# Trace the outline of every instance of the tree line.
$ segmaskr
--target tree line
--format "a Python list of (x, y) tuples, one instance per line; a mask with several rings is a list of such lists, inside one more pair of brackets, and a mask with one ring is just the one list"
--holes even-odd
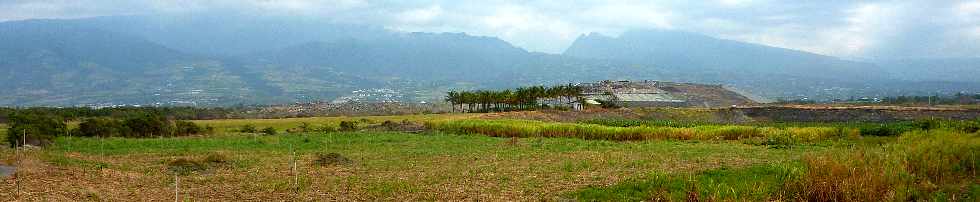
[(101, 108), (79, 107), (30, 107), (24, 108), (0, 107), (0, 123), (6, 123), (10, 115), (15, 113), (24, 114), (38, 114), (49, 115), (62, 118), (66, 120), (77, 120), (85, 118), (98, 117), (105, 117), (124, 118), (132, 115), (145, 114), (156, 114), (165, 116), (171, 119), (192, 120), (222, 119), (227, 118), (233, 114), (247, 110), (245, 106), (236, 106), (238, 107), (218, 108), (176, 107), (113, 107)]
[(972, 95), (961, 93), (957, 93), (950, 96), (942, 96), (938, 95), (930, 96), (906, 96), (886, 97), (880, 100), (882, 103), (893, 104), (975, 104), (980, 103), (980, 93)]
[(8, 130), (6, 136), (6, 140), (11, 147), (21, 146), (27, 144), (38, 146), (49, 145), (55, 138), (65, 136), (88, 137), (133, 137), (137, 138), (156, 137), (168, 137), (194, 135), (213, 131), (212, 127), (202, 127), (192, 122), (173, 119), (158, 113), (136, 113), (127, 115), (123, 117), (91, 117), (81, 119), (77, 128), (69, 129), (68, 125), (69, 119), (54, 113), (40, 113), (16, 112), (7, 115)]
[(560, 103), (559, 105), (570, 106), (571, 102), (579, 101), (582, 90), (582, 87), (569, 84), (548, 87), (542, 86), (519, 87), (513, 90), (509, 89), (503, 90), (482, 90), (466, 91), (454, 90), (447, 92), (445, 101), (451, 103), (453, 112), (459, 111), (464, 112), (494, 112), (524, 110), (530, 110), (548, 107), (563, 107), (561, 106), (551, 106), (539, 104), (539, 101), (543, 99), (551, 99)]

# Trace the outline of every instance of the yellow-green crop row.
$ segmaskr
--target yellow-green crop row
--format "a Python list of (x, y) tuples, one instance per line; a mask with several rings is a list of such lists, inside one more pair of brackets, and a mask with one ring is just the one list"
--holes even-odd
[(606, 140), (627, 141), (661, 139), (692, 140), (737, 140), (751, 138), (769, 138), (789, 140), (799, 142), (808, 142), (827, 139), (858, 136), (859, 132), (857, 129), (843, 129), (831, 127), (789, 127), (785, 128), (746, 126), (702, 126), (686, 128), (637, 126), (633, 127), (619, 127), (574, 123), (558, 123), (523, 120), (485, 120), (469, 119), (467, 120), (432, 121), (427, 122), (427, 128), (456, 133), (473, 133), (499, 137), (559, 137)]

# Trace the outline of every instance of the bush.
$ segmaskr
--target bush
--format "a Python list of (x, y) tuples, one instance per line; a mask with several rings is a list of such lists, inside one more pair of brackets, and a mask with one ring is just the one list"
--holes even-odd
[(43, 146), (49, 144), (55, 137), (65, 135), (67, 131), (67, 124), (59, 117), (47, 115), (19, 113), (13, 113), (8, 116), (8, 122), (9, 126), (6, 138), (10, 146), (14, 147), (25, 144), (24, 139), (26, 139), (26, 144), (31, 144), (37, 146)]
[(257, 133), (258, 131), (254, 125), (250, 124), (248, 124), (241, 126), (238, 130), (238, 132), (245, 133)]
[(277, 130), (274, 128), (270, 127), (266, 127), (261, 130), (261, 133), (267, 135), (274, 135), (278, 134)]
[(357, 130), (358, 126), (357, 127), (357, 122), (351, 121), (342, 121), (339, 123), (340, 131), (353, 131)]
[(312, 125), (306, 122), (301, 122), (301, 125), (297, 127), (300, 130), (297, 132), (309, 132), (313, 130), (313, 129)]
[(175, 134), (179, 136), (183, 136), (197, 134), (201, 133), (205, 130), (195, 123), (188, 121), (181, 121), (179, 120), (174, 122), (175, 128)]
[(136, 137), (144, 137), (163, 136), (168, 135), (171, 129), (168, 121), (165, 117), (157, 115), (147, 114), (143, 114), (141, 115), (136, 115), (125, 119), (123, 123), (129, 130), (131, 136)]
[(168, 135), (182, 136), (198, 134), (205, 132), (213, 132), (214, 128), (203, 128), (195, 123), (188, 121), (169, 121), (162, 117), (154, 116), (138, 116), (136, 117), (131, 117), (121, 121), (116, 119), (108, 118), (94, 118), (86, 119), (80, 123), (78, 128), (73, 131), (80, 136), (87, 137), (147, 137)]
[(113, 137), (124, 136), (129, 133), (129, 129), (120, 121), (115, 119), (105, 118), (90, 118), (92, 119), (87, 119), (80, 123), (78, 128), (76, 129), (74, 133), (80, 136), (85, 137)]

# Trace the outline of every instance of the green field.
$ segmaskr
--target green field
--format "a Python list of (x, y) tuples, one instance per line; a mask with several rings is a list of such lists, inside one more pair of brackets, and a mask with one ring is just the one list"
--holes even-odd
[[(10, 148), (3, 147), (0, 163), (20, 165), (22, 191), (16, 193), (13, 178), (5, 178), (0, 186), (0, 198), (35, 200), (96, 200), (119, 201), (174, 200), (175, 178), (179, 180), (177, 193), (183, 201), (211, 200), (370, 200), (481, 200), (503, 201), (526, 200), (636, 201), (662, 199), (675, 201), (687, 199), (756, 201), (773, 200), (820, 200), (873, 201), (875, 196), (893, 200), (911, 200), (952, 199), (956, 201), (974, 200), (980, 191), (977, 181), (977, 153), (980, 149), (980, 134), (944, 129), (910, 132), (900, 136), (878, 137), (856, 135), (856, 131), (827, 126), (766, 126), (618, 127), (605, 125), (514, 120), (481, 120), (474, 114), (400, 116), (194, 121), (217, 128), (214, 135), (166, 138), (80, 138), (59, 137), (51, 147), (23, 151), (18, 159)], [(317, 133), (285, 133), (273, 136), (237, 133), (236, 129), (247, 124), (284, 130), (307, 124), (334, 125), (346, 120), (372, 124), (388, 121), (424, 123), (434, 130), (418, 133), (372, 131)]]

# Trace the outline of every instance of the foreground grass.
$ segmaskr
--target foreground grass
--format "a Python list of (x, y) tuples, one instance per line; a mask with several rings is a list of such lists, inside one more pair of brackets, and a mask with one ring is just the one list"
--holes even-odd
[[(176, 174), (169, 172), (168, 165), (178, 159), (199, 160), (214, 154), (226, 155), (229, 161), (181, 176), (181, 197), (187, 200), (318, 200), (340, 199), (357, 200), (510, 200), (555, 199), (589, 186), (603, 186), (652, 173), (678, 173), (795, 161), (811, 151), (823, 151), (824, 147), (797, 147), (789, 149), (772, 149), (742, 144), (667, 141), (618, 142), (562, 138), (500, 138), (472, 135), (377, 133), (333, 133), (335, 134), (266, 136), (229, 135), (213, 137), (200, 137), (141, 139), (59, 138), (52, 148), (30, 152), (24, 167), (25, 191), (22, 196), (29, 199), (169, 200), (173, 199), (173, 180)], [(313, 164), (317, 153), (337, 153), (352, 160), (353, 164), (322, 166)], [(0, 188), (0, 198), (11, 198), (10, 179), (5, 179)], [(293, 158), (297, 166), (293, 173)]]
[(632, 201), (647, 200), (651, 201), (704, 200), (712, 201), (725, 200), (770, 201), (774, 200), (819, 201), (973, 201), (980, 197), (980, 187), (976, 172), (980, 164), (977, 154), (980, 150), (980, 135), (941, 130), (909, 132), (898, 138), (888, 138), (888, 142), (881, 146), (875, 145), (881, 139), (875, 139), (845, 147), (833, 149), (807, 155), (803, 160), (759, 165), (742, 168), (724, 168), (688, 173), (655, 173), (644, 177), (627, 180), (612, 186), (589, 187), (571, 195), (583, 201)]

